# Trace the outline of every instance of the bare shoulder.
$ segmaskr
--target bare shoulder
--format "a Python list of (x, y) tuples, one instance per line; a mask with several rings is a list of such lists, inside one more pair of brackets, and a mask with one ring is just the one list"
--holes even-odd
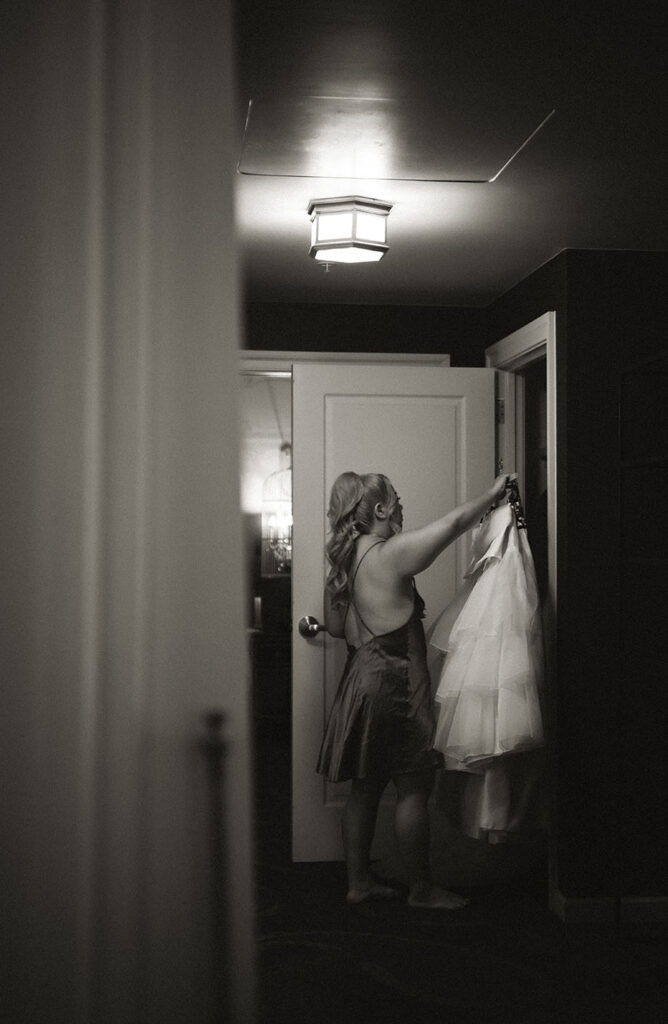
[(353, 565), (353, 572), (363, 559), (367, 565), (377, 561), (380, 552), (385, 548), (387, 541), (372, 534), (363, 534), (357, 541)]
[(402, 562), (401, 553), (404, 547), (401, 543), (403, 534), (398, 534), (385, 540), (376, 547), (365, 560), (369, 567), (369, 575), (376, 581), (384, 584), (397, 583), (407, 575), (402, 569)]
[(411, 536), (416, 531), (401, 531), (386, 540), (383, 546), (382, 553), (382, 561), (383, 565), (397, 573), (401, 572), (402, 559), (406, 550), (411, 544)]

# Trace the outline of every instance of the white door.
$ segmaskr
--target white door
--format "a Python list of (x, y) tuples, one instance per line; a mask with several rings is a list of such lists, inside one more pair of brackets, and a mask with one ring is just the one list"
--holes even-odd
[[(300, 617), (312, 614), (322, 623), (328, 495), (333, 481), (341, 471), (380, 472), (389, 477), (403, 500), (405, 529), (425, 524), (490, 486), (495, 474), (495, 371), (491, 369), (345, 364), (293, 365), (293, 644), (293, 860), (298, 861), (341, 860), (340, 815), (348, 784), (328, 784), (315, 771), (324, 726), (345, 660), (345, 643), (322, 632), (306, 640), (297, 631)], [(468, 538), (462, 538), (416, 580), (427, 607), (426, 629), (453, 595), (467, 563)], [(385, 799), (379, 815), (374, 855), (381, 857), (392, 842), (392, 799)]]

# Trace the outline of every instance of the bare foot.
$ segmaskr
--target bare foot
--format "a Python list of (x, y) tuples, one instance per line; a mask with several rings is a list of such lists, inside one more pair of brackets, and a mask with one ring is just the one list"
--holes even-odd
[(408, 899), (408, 904), (415, 908), (438, 909), (452, 910), (459, 909), (469, 904), (468, 899), (457, 894), (437, 887), (432, 887), (415, 891), (409, 894)]
[(378, 900), (385, 901), (398, 899), (401, 895), (399, 891), (395, 889), (377, 882), (373, 882), (366, 888), (352, 888), (347, 892), (346, 901), (350, 904), (358, 904), (370, 900)]

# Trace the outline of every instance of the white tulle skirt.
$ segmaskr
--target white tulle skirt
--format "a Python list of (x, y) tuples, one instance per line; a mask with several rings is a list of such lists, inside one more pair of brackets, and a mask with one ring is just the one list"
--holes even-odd
[(541, 693), (544, 675), (542, 629), (534, 566), (525, 530), (517, 530), (511, 506), (504, 504), (492, 511), (474, 534), (472, 562), (466, 574), (467, 585), (434, 625), (429, 642), (446, 655), (436, 692), (438, 715), (434, 746), (443, 754), (446, 769), (482, 774), (494, 758), (543, 746), (544, 738)]

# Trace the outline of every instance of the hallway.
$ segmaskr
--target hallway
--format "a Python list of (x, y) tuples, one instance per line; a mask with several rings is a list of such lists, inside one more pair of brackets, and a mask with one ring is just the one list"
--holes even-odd
[(446, 914), (412, 911), (402, 902), (348, 907), (344, 902), (345, 880), (343, 863), (291, 864), (289, 845), (289, 745), (287, 720), (276, 718), (259, 722), (256, 761), (256, 805), (258, 934), (260, 966), (259, 1021), (263, 1024), (327, 1024), (358, 1020), (370, 1024), (423, 1024), (500, 1024), (509, 1020), (517, 1024), (658, 1024), (667, 1018), (668, 1000), (665, 978), (668, 965), (668, 931), (665, 925), (567, 928), (545, 909), (544, 871), (465, 891), (472, 904), (462, 911)]

